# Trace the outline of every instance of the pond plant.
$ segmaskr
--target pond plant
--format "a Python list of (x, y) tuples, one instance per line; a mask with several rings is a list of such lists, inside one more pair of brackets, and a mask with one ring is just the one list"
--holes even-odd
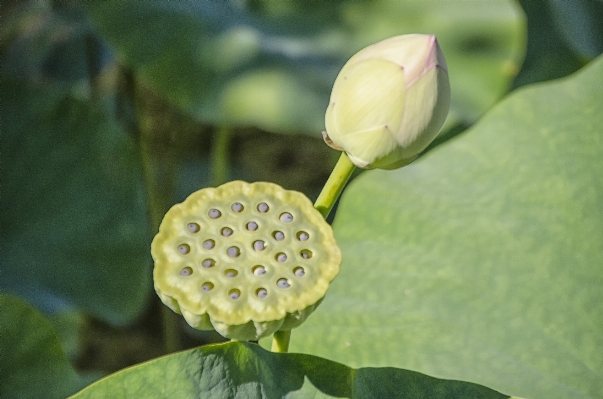
[[(603, 288), (601, 277), (603, 230), (603, 101), (603, 47), (597, 17), (603, 15), (603, 6), (584, 0), (568, 3), (544, 1), (538, 10), (530, 1), (513, 2), (341, 2), (320, 4), (324, 15), (314, 14), (305, 2), (177, 3), (173, 2), (51, 4), (34, 3), (13, 14), (11, 26), (1, 31), (15, 46), (3, 44), (2, 120), (7, 132), (3, 141), (3, 203), (0, 287), (0, 397), (145, 398), (603, 398)], [(271, 181), (245, 182), (227, 158), (236, 125), (282, 132), (312, 131), (326, 149), (313, 163), (335, 165), (321, 189), (310, 195)], [(79, 339), (75, 331), (85, 313), (116, 327), (131, 324), (144, 307), (161, 325), (162, 344), (149, 345), (147, 360), (107, 375), (76, 373), (71, 365)], [(308, 13), (323, 27), (342, 20), (359, 35), (347, 42), (360, 51), (352, 55), (341, 50), (345, 29), (326, 29), (318, 35), (278, 35), (280, 16)], [(185, 135), (198, 128), (198, 120), (213, 126), (209, 160), (184, 166)], [(53, 56), (22, 59), (22, 47), (43, 48), (44, 39), (53, 43)], [(267, 138), (246, 154), (262, 166), (270, 162)], [(385, 23), (390, 15), (408, 15), (404, 32)], [(95, 35), (98, 30), (120, 60), (115, 66)], [(210, 341), (187, 349), (181, 345), (182, 334)], [(75, 55), (61, 47), (81, 49), (89, 63), (80, 66)], [(296, 137), (290, 155), (307, 150)], [(527, 28), (528, 35), (524, 67), (519, 67)], [(178, 191), (179, 202), (160, 194)], [(146, 206), (152, 231), (146, 239)], [(571, 28), (577, 17), (586, 29)], [(514, 90), (500, 101), (513, 80)], [(109, 75), (119, 76), (110, 90)], [(35, 83), (23, 84), (22, 72)], [(136, 178), (144, 175), (144, 192)], [(63, 83), (48, 85), (49, 76)], [(67, 69), (67, 78), (53, 76)]]
[[(322, 300), (330, 283), (338, 273), (341, 256), (330, 227), (322, 218), (327, 217), (353, 170), (351, 160), (363, 167), (373, 168), (382, 165), (389, 169), (408, 164), (434, 139), (445, 120), (450, 98), (450, 88), (444, 59), (434, 35), (406, 35), (392, 38), (370, 46), (356, 54), (344, 67), (336, 80), (327, 114), (325, 141), (345, 151), (317, 201), (315, 210), (304, 194), (284, 190), (275, 184), (234, 182), (196, 192), (167, 213), (153, 242), (155, 289), (166, 306), (183, 315), (192, 328), (214, 329), (228, 339), (255, 340), (277, 333), (275, 341), (302, 323)], [(277, 350), (286, 349), (288, 337), (284, 343), (274, 343)], [(339, 144), (335, 144), (328, 131)]]
[[(339, 271), (341, 252), (335, 241), (331, 227), (325, 221), (353, 171), (354, 167), (395, 169), (409, 164), (431, 143), (444, 123), (450, 103), (450, 86), (444, 57), (434, 35), (410, 34), (387, 39), (361, 50), (346, 63), (335, 81), (326, 115), (325, 143), (344, 152), (313, 207), (309, 199), (302, 194), (267, 182), (247, 183), (235, 180), (215, 188), (204, 188), (190, 195), (183, 203), (175, 205), (167, 212), (152, 243), (155, 290), (164, 304), (184, 317), (189, 325), (199, 330), (214, 330), (233, 341), (220, 349), (253, 353), (261, 349), (239, 343), (273, 336), (272, 352), (287, 352), (292, 330), (302, 324), (319, 305)], [(183, 365), (193, 376), (190, 381), (195, 387), (183, 396), (264, 397), (284, 397), (290, 394), (314, 394), (331, 396), (370, 397), (396, 396), (404, 386), (408, 372), (377, 370), (373, 376), (360, 378), (350, 370), (331, 364), (322, 366), (318, 376), (308, 375), (311, 380), (335, 374), (336, 380), (301, 386), (281, 386), (277, 376), (263, 375), (260, 368), (255, 376), (247, 374), (254, 382), (253, 386), (228, 386), (236, 380), (226, 374), (220, 377), (227, 383), (223, 390), (204, 384), (204, 373), (215, 375), (215, 368), (197, 364), (198, 370)], [(478, 385), (456, 381), (437, 380), (416, 374), (416, 388), (422, 397), (465, 395), (505, 396)], [(129, 386), (133, 380), (136, 389), (120, 390), (119, 395), (150, 395), (156, 388), (140, 388), (138, 377), (129, 377), (125, 371), (101, 380), (73, 397), (81, 398), (113, 392), (116, 385)], [(384, 378), (390, 380), (386, 389), (377, 388)], [(201, 361), (211, 347), (201, 349)], [(250, 361), (243, 356), (235, 365)], [(396, 381), (402, 385), (389, 393)], [(273, 366), (279, 367), (280, 359), (275, 357)], [(311, 359), (310, 364), (325, 360)]]

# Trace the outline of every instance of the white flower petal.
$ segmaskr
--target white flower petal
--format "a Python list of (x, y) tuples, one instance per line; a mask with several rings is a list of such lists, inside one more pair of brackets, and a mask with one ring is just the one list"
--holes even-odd
[(332, 136), (327, 126), (327, 132), (333, 141), (341, 145), (337, 140), (351, 133), (375, 128), (381, 126), (388, 126), (391, 131), (397, 131), (402, 118), (404, 103), (404, 74), (402, 68), (395, 64), (384, 60), (371, 59), (356, 63), (342, 70), (335, 83), (338, 94), (330, 106), (334, 114), (332, 120), (337, 126), (337, 133)]
[(408, 85), (410, 84), (420, 76), (425, 68), (433, 66), (433, 61), (437, 42), (434, 35), (412, 34), (389, 38), (366, 48), (358, 53), (358, 57), (353, 60), (357, 62), (368, 59), (382, 59), (390, 61), (404, 67), (405, 79)]
[(376, 159), (385, 156), (396, 149), (397, 144), (390, 130), (385, 126), (380, 126), (374, 128), (361, 131), (346, 135), (344, 149), (348, 154), (354, 164), (360, 167), (365, 167), (370, 164)]
[(394, 133), (399, 146), (405, 149), (404, 155), (409, 156), (413, 154), (417, 154), (426, 148), (437, 135), (447, 115), (450, 103), (450, 92), (447, 71), (440, 68), (434, 68), (426, 74), (411, 87), (407, 91), (407, 102), (402, 122), (398, 131)]

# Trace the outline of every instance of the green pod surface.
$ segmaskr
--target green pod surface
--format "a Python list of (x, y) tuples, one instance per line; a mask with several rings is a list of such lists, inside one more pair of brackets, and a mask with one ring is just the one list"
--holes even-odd
[(165, 305), (183, 316), (192, 327), (204, 330), (214, 329), (225, 337), (240, 340), (256, 340), (280, 330), (289, 330), (298, 326), (312, 313), (322, 300), (331, 282), (339, 272), (341, 253), (335, 241), (332, 230), (307, 197), (301, 193), (284, 189), (276, 184), (263, 182), (251, 183), (234, 181), (215, 188), (202, 189), (190, 195), (184, 202), (174, 205), (166, 214), (152, 243), (152, 255), (155, 262), (154, 273), (155, 290)]

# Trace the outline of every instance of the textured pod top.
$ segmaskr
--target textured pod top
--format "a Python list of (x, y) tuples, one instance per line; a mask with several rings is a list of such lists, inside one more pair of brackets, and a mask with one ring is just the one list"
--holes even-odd
[[(324, 296), (330, 283), (339, 271), (341, 253), (335, 242), (331, 228), (307, 198), (299, 192), (286, 190), (275, 184), (262, 182), (249, 184), (241, 181), (234, 181), (215, 188), (202, 189), (190, 195), (183, 203), (175, 205), (168, 211), (152, 244), (152, 254), (155, 261), (154, 275), (155, 289), (165, 304), (183, 315), (192, 326), (201, 329), (214, 328), (227, 337), (238, 339), (256, 339), (280, 329), (287, 329), (302, 323), (273, 323), (269, 325), (264, 322), (282, 321), (293, 314), (300, 318), (301, 311), (313, 308)], [(251, 322), (256, 327), (243, 333), (236, 332), (230, 327), (245, 325)]]

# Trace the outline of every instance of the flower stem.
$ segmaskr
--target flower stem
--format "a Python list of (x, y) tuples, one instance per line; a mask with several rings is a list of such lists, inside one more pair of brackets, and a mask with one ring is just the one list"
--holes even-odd
[[(346, 152), (342, 152), (340, 157), (314, 205), (314, 206), (322, 215), (326, 219), (331, 211), (335, 203), (352, 174), (355, 169), (355, 165), (350, 160)], [(271, 350), (274, 352), (287, 352), (290, 340), (291, 330), (285, 331), (278, 331), (274, 333)]]
[(288, 352), (289, 342), (290, 342), (291, 330), (285, 331), (278, 331), (274, 333), (273, 338), (271, 352), (284, 353)]
[(346, 152), (342, 152), (340, 157), (330, 176), (322, 190), (314, 205), (314, 206), (323, 216), (326, 219), (350, 177), (355, 169), (354, 165), (350, 160)]

